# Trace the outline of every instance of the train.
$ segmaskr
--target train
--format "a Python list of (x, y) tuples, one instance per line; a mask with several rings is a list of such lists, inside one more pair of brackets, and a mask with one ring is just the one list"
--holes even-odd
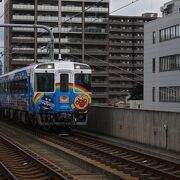
[(87, 123), (89, 108), (92, 101), (91, 84), (91, 76), (92, 72), (90, 66), (86, 64), (74, 62), (66, 61), (53, 61), (53, 62), (33, 64), (19, 69), (14, 70), (8, 73), (4, 74), (0, 76), (0, 105), (1, 115), (7, 116), (12, 119), (15, 119), (24, 123), (28, 123), (34, 126), (44, 127), (59, 126), (75, 126), (86, 125)]

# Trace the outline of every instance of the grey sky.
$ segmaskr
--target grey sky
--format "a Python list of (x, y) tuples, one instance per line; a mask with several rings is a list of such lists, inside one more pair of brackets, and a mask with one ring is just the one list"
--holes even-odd
[[(140, 0), (126, 8), (123, 9), (115, 13), (117, 15), (125, 15), (136, 16), (140, 16), (142, 13), (147, 12), (158, 12), (159, 16), (161, 15), (160, 11), (159, 10), (162, 5), (166, 2), (168, 2), (171, 0)], [(121, 7), (133, 1), (131, 0), (110, 0), (110, 11), (111, 11), (118, 8), (119, 7)]]

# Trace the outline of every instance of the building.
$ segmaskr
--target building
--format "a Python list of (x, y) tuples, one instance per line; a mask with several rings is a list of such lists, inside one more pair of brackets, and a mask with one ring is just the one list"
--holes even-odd
[[(27, 0), (26, 1), (20, 0), (5, 0), (5, 23), (22, 24), (43, 24), (53, 28), (55, 40), (54, 52), (55, 54), (55, 59), (58, 59), (60, 53), (62, 58), (61, 59), (89, 63), (94, 71), (92, 79), (93, 79), (93, 103), (106, 103), (108, 99), (108, 32), (109, 4), (109, 0), (105, 0), (101, 1), (97, 0), (52, 0), (54, 1), (46, 0), (33, 0), (35, 1)], [(48, 33), (41, 29), (19, 28), (7, 28), (5, 31), (5, 72), (7, 72), (17, 68), (22, 67), (35, 62), (45, 62), (49, 61), (49, 57), (47, 49), (47, 46), (49, 39)]]
[(109, 72), (109, 94), (110, 102), (114, 104), (118, 101), (126, 101), (126, 97), (129, 96), (129, 92), (133, 89), (135, 85), (139, 82), (143, 84), (143, 73), (144, 51), (144, 23), (153, 19), (157, 18), (157, 13), (146, 13), (141, 16), (110, 16), (109, 37), (109, 65), (110, 63)]
[(3, 73), (3, 64), (1, 59), (0, 61), (0, 75), (4, 74)]
[(144, 70), (144, 109), (165, 111), (180, 112), (180, 50), (180, 11), (179, 13), (180, 5), (180, 1), (175, 0), (169, 2), (164, 5), (161, 9), (163, 13), (163, 17), (159, 19), (149, 22), (145, 24), (145, 34), (144, 51), (145, 55)]

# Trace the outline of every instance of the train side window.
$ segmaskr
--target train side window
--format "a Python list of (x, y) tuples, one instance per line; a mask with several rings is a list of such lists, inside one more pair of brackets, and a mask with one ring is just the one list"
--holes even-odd
[(61, 74), (60, 77), (60, 91), (63, 92), (68, 92), (69, 90), (68, 86), (69, 80), (69, 75), (67, 74)]

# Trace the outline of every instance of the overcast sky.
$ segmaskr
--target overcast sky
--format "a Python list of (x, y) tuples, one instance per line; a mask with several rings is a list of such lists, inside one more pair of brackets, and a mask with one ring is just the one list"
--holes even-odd
[[(166, 2), (168, 2), (171, 0), (140, 0), (133, 4), (132, 4), (129, 6), (120, 10), (114, 14), (120, 15), (124, 15), (139, 16), (143, 13), (148, 12), (157, 12), (161, 17), (161, 14), (159, 10), (162, 5)], [(110, 0), (110, 11), (112, 11), (129, 3), (133, 1), (131, 0)]]

